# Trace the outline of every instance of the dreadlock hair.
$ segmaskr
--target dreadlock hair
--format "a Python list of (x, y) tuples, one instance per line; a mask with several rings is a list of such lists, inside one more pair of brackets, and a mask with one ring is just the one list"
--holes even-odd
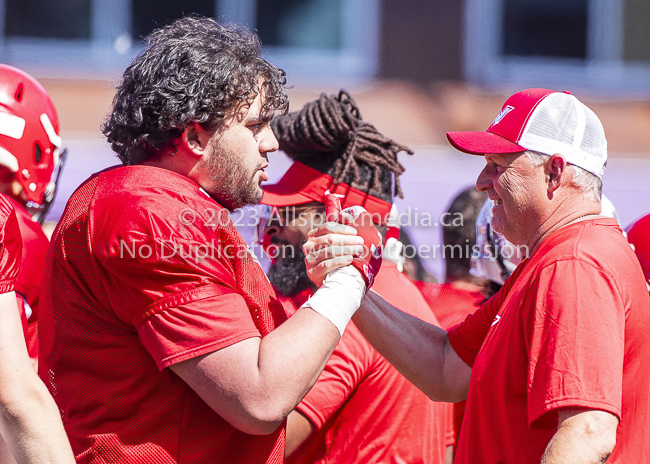
[(362, 120), (360, 112), (353, 98), (344, 90), (340, 90), (338, 95), (321, 94), (319, 99), (306, 104), (301, 111), (274, 118), (271, 124), (279, 143), (279, 148), (291, 158), (321, 172), (331, 175), (336, 183), (342, 182), (391, 203), (394, 195), (403, 196), (398, 177), (406, 170), (397, 160), (397, 155), (401, 150), (412, 155), (412, 150), (379, 133), (375, 127)]
[(127, 165), (139, 164), (158, 155), (161, 149), (168, 145), (174, 151), (172, 140), (179, 137), (188, 126), (195, 122), (210, 130), (217, 130), (227, 114), (243, 105), (250, 105), (260, 92), (264, 93), (263, 113), (270, 114), (277, 110), (286, 111), (289, 100), (284, 92), (286, 81), (284, 72), (266, 61), (260, 56), (261, 46), (258, 36), (241, 26), (219, 24), (213, 19), (194, 15), (178, 19), (164, 27), (153, 32), (144, 39), (146, 46), (124, 72), (113, 101), (112, 111), (102, 126), (102, 131), (122, 162)]

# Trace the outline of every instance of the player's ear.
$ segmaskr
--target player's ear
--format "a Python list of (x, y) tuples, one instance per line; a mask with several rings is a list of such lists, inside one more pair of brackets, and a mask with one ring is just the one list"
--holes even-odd
[(189, 125), (182, 134), (181, 143), (192, 153), (198, 156), (202, 156), (208, 144), (212, 134), (204, 129), (200, 124), (194, 122)]

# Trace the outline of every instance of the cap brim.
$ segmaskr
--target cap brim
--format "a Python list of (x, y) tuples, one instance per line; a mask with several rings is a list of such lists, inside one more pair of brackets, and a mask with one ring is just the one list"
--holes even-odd
[(281, 184), (270, 184), (268, 185), (262, 185), (263, 193), (261, 204), (280, 207), (283, 206), (291, 206), (315, 201), (299, 192), (291, 191), (285, 186)]
[(464, 132), (447, 132), (446, 134), (450, 144), (460, 151), (470, 154), (477, 155), (482, 155), (486, 153), (515, 153), (525, 151), (525, 148), (498, 135), (486, 131), (482, 132), (474, 131), (468, 131)]

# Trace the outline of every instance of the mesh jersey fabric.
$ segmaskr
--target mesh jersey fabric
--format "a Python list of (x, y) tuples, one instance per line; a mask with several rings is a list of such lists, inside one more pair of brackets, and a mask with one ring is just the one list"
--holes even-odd
[(615, 463), (650, 463), (650, 444), (644, 434), (650, 425), (650, 372), (646, 366), (650, 353), (650, 339), (646, 336), (650, 323), (650, 300), (639, 266), (616, 221), (608, 218), (598, 218), (569, 225), (550, 234), (530, 257), (521, 263), (499, 292), (449, 334), (449, 340), (456, 353), (473, 368), (465, 417), (455, 462), (462, 464), (480, 461), (490, 464), (503, 462), (538, 463), (557, 427), (559, 408), (582, 408), (604, 410), (619, 417), (616, 445), (608, 461)]
[(461, 323), (470, 314), (476, 311), (479, 307), (484, 298), (481, 293), (455, 287), (450, 284), (437, 284), (433, 283), (416, 281), (414, 282), (431, 308), (440, 323), (441, 328), (447, 331)]
[[(358, 463), (371, 464), (393, 462), (440, 464), (445, 462), (446, 438), (449, 404), (432, 402), (384, 359), (364, 338), (354, 324), (350, 323), (316, 383), (296, 409), (308, 418), (317, 429), (288, 460), (287, 464), (333, 463), (346, 464)], [(438, 321), (411, 281), (399, 271), (394, 263), (384, 260), (372, 288), (388, 301), (414, 316), (438, 326)]]
[(20, 269), (20, 262), (22, 251), (22, 240), (14, 206), (10, 199), (6, 196), (0, 193), (0, 293), (7, 293), (15, 290), (15, 282)]
[(78, 463), (226, 463), (231, 464), (282, 463), (284, 452), (284, 425), (268, 436), (254, 436), (238, 431), (218, 415), (185, 383), (166, 366), (208, 353), (247, 338), (264, 336), (286, 318), (269, 282), (230, 220), (229, 214), (187, 178), (164, 169), (142, 166), (110, 168), (91, 177), (73, 193), (54, 233), (48, 254), (39, 318), (39, 373), (57, 404)]
[(49, 242), (39, 223), (33, 220), (31, 216), (23, 206), (11, 199), (15, 209), (23, 242), (23, 247), (20, 271), (16, 280), (15, 290), (25, 301), (31, 309), (31, 314), (28, 320), (26, 339), (29, 354), (31, 358), (36, 358), (38, 353), (37, 332), (37, 321), (42, 281)]
[[(23, 244), (16, 212), (13, 201), (6, 195), (0, 193), (0, 293), (4, 293), (15, 291), (16, 281), (20, 271), (21, 260)], [(20, 295), (16, 294), (17, 305), (19, 310), (23, 332), (26, 339), (28, 335), (28, 331), (23, 298)]]

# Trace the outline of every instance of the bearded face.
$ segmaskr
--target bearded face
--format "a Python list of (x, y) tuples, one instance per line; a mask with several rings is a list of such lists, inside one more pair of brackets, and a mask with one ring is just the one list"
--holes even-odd
[(298, 247), (287, 245), (281, 247), (280, 252), (281, 256), (270, 267), (268, 274), (269, 279), (271, 283), (280, 294), (289, 297), (297, 294), (307, 289), (315, 289), (315, 286), (308, 276), (305, 261), (305, 255), (302, 249), (305, 240), (303, 240)]

